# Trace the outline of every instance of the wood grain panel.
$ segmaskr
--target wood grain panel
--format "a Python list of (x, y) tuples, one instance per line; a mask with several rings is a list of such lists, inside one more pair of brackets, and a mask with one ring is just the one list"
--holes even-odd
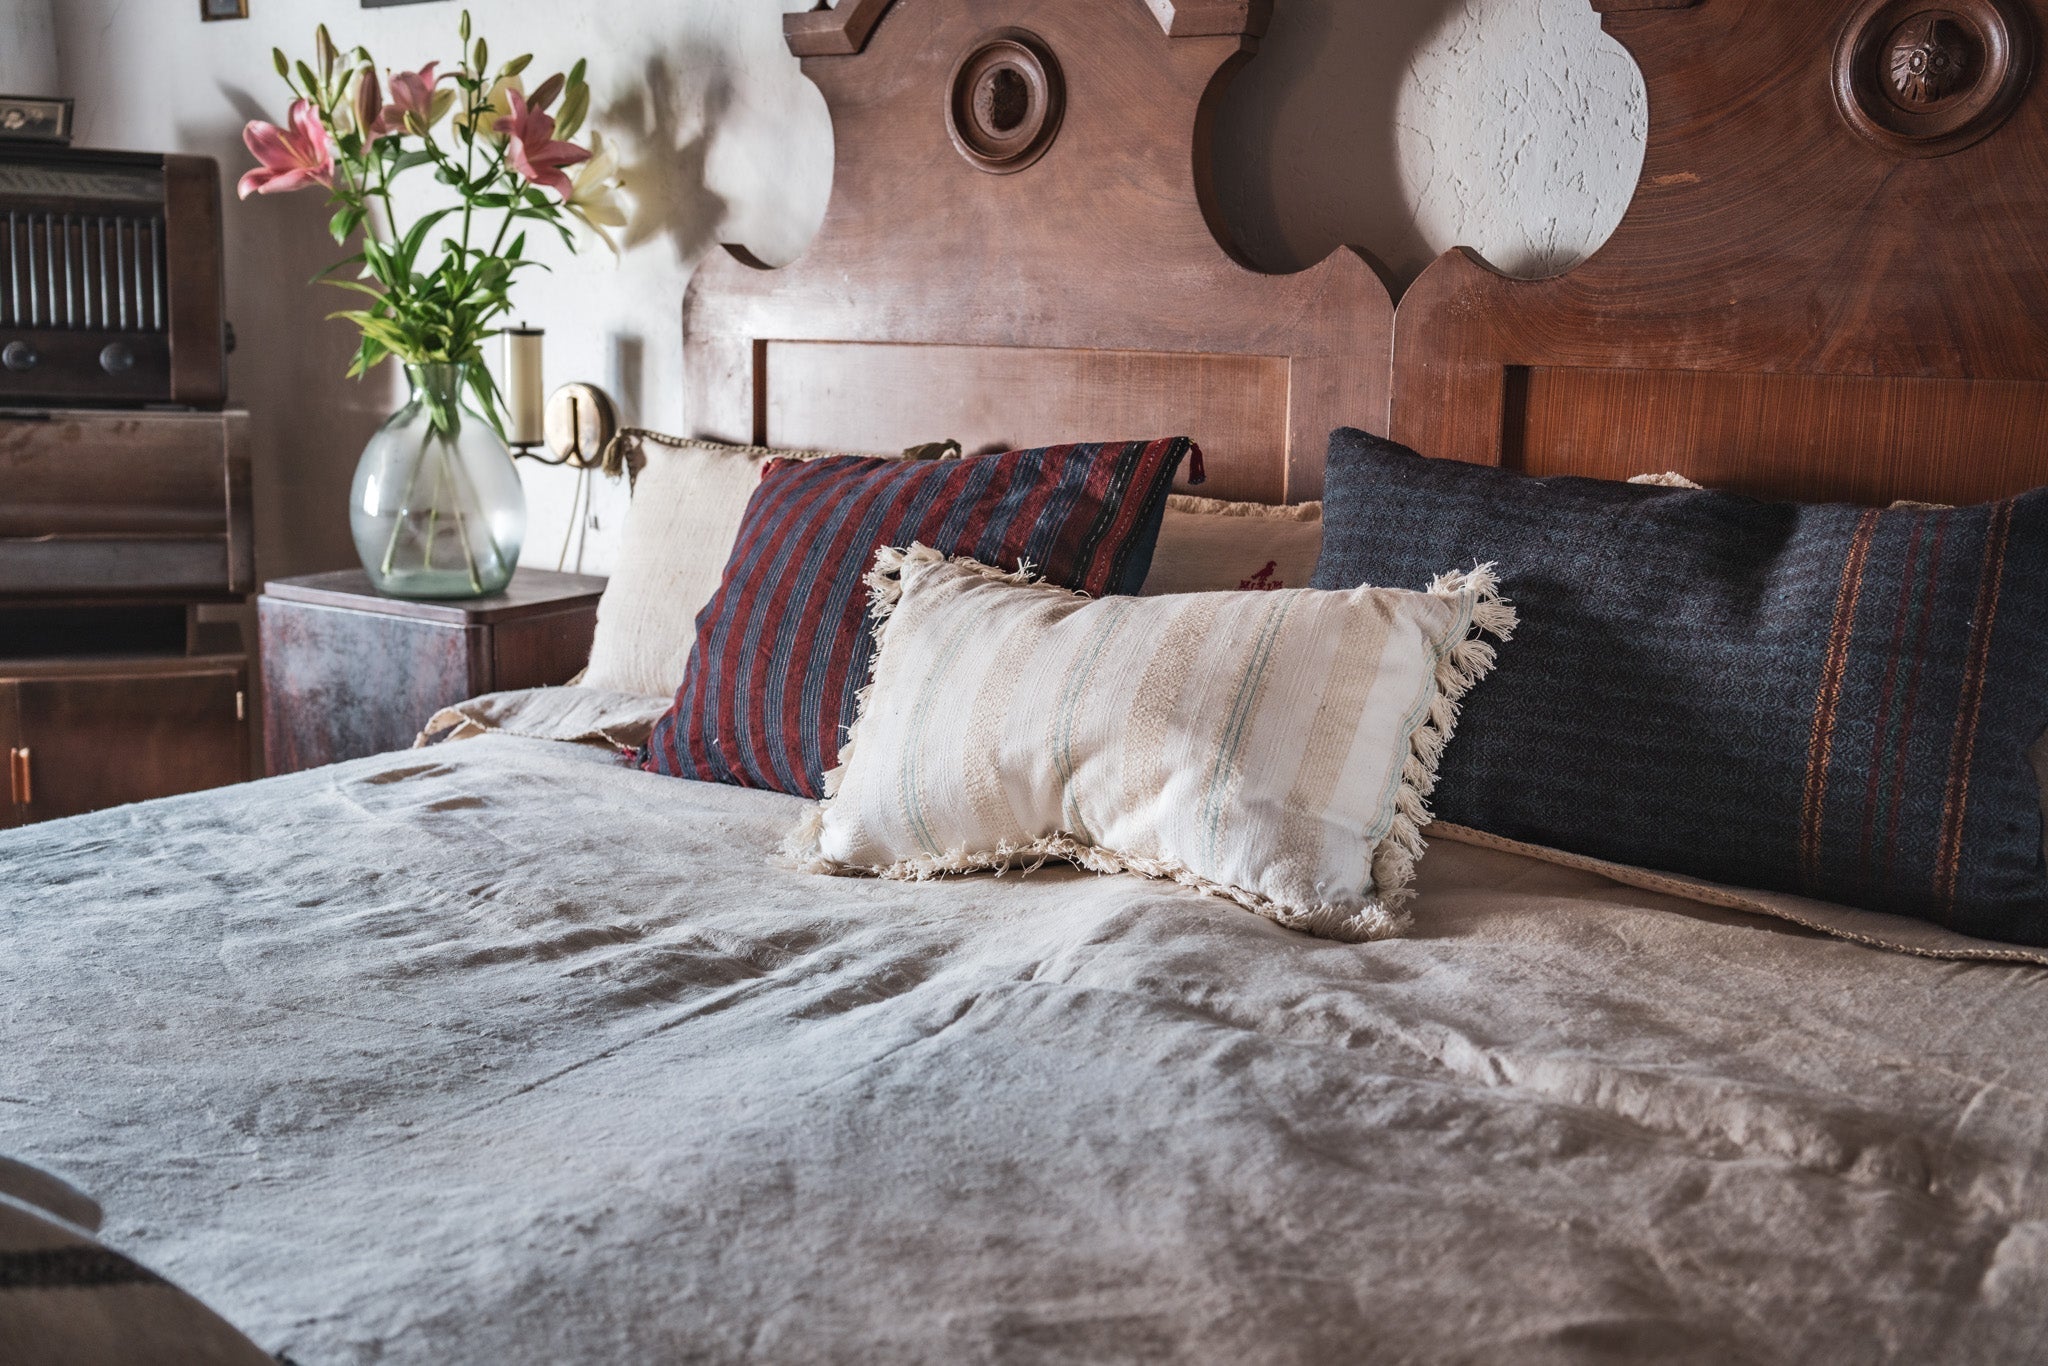
[(490, 640), (491, 690), (500, 691), (559, 685), (577, 675), (589, 661), (596, 619), (594, 604), (587, 604), (546, 615), (529, 617), (493, 626)]
[(0, 594), (31, 596), (169, 594), (222, 598), (230, 596), (234, 563), (229, 540), (225, 534), (213, 536), (59, 536), (0, 539)]
[(18, 744), (29, 750), (33, 800), (18, 810), (22, 822), (47, 820), (153, 798), (202, 790), (248, 779), (247, 727), (237, 697), (246, 693), (246, 671), (241, 659), (154, 661), (129, 671), (117, 665), (92, 666), (68, 676), (26, 676), (10, 684), (18, 709)]
[(1694, 372), (1612, 371), (1535, 367), (1526, 371), (1519, 449), (1505, 452), (1506, 462), (1536, 474), (1567, 474), (1616, 479), (1671, 469), (1711, 487), (1771, 498), (1803, 498), (1825, 488), (1833, 499), (1879, 505), (1903, 498), (1962, 504), (1998, 499), (2039, 485), (2048, 469), (2048, 383)]
[(226, 534), (228, 515), (223, 416), (217, 414), (89, 413), (75, 411), (52, 415), (0, 414), (0, 537), (23, 537), (71, 533)]
[(941, 346), (771, 342), (765, 345), (759, 387), (765, 397), (768, 444), (792, 447), (837, 446), (862, 452), (889, 453), (929, 441), (957, 438), (971, 454), (1094, 440), (1133, 440), (1198, 433), (1208, 475), (1203, 494), (1224, 498), (1283, 502), (1288, 438), (1289, 362), (1279, 357)]
[(0, 829), (12, 828), (23, 824), (23, 808), (16, 798), (11, 771), (15, 762), (15, 751), (21, 743), (19, 730), (17, 688), (13, 682), (0, 679), (0, 763), (6, 766), (0, 768)]

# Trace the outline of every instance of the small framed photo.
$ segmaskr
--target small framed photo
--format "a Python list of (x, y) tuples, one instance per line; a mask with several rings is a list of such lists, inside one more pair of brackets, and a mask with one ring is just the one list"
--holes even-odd
[(73, 99), (0, 95), (0, 141), (32, 142), (68, 145), (72, 134)]
[(248, 9), (247, 0), (200, 0), (201, 19), (205, 21), (244, 19), (248, 18)]

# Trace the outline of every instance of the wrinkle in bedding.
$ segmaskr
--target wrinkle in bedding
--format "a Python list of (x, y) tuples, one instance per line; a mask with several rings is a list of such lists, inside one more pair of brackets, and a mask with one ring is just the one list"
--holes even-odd
[(2037, 1172), (2048, 1126), (2048, 977), (2025, 967), (1892, 956), (1493, 850), (1440, 843), (1422, 863), (1413, 937), (1359, 947), (1303, 938), (1188, 891), (1064, 870), (917, 885), (813, 879), (774, 855), (795, 800), (631, 772), (596, 750), (494, 736), (0, 835), (7, 932), (0, 941), (0, 1152), (67, 1170), (106, 1208), (106, 1240), (191, 1289), (265, 1346), (303, 1362), (1228, 1360), (1683, 1361), (2013, 1360), (2048, 1348), (2048, 1207)]

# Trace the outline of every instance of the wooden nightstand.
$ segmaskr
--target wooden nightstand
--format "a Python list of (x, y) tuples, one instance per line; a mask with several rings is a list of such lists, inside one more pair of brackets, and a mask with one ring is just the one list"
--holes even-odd
[(359, 569), (270, 581), (259, 599), (265, 756), (268, 772), (275, 775), (409, 747), (427, 718), (443, 707), (483, 693), (565, 683), (586, 665), (604, 578), (520, 569), (506, 592), (492, 597), (458, 601), (407, 601), (379, 595)]

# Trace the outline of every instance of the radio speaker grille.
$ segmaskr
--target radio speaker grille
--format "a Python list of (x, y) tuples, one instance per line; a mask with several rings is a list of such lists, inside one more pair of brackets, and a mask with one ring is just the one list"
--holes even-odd
[(0, 246), (0, 325), (83, 331), (163, 333), (168, 327), (163, 217), (6, 212)]

